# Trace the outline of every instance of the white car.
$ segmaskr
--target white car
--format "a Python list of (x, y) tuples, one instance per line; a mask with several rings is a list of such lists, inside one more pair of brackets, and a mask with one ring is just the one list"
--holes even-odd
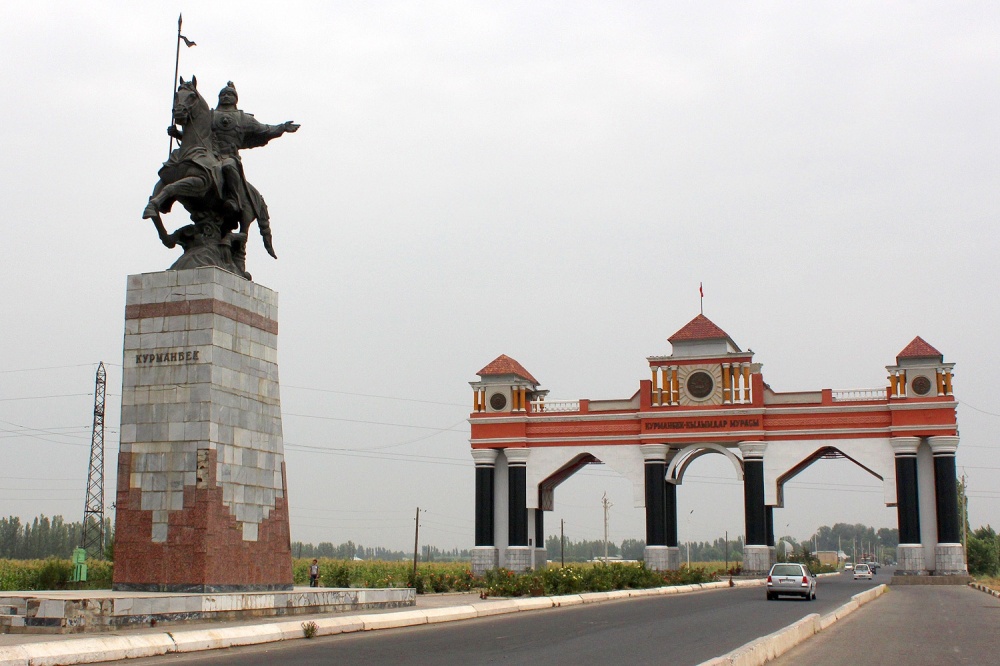
[(850, 562), (846, 562), (844, 565), (844, 569), (845, 571), (849, 571), (853, 570), (853, 564)]
[(858, 564), (854, 571), (854, 579), (864, 579), (873, 580), (873, 574), (871, 568), (866, 564)]
[(799, 596), (807, 600), (816, 600), (817, 579), (807, 567), (799, 563), (778, 563), (772, 566), (766, 581), (766, 600), (774, 600), (780, 595)]

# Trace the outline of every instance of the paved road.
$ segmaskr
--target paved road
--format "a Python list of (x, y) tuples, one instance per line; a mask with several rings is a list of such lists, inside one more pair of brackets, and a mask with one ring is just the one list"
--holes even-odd
[(695, 665), (785, 626), (812, 612), (827, 613), (858, 593), (888, 579), (884, 573), (875, 582), (856, 581), (844, 576), (820, 579), (818, 601), (766, 600), (763, 588), (726, 589), (687, 595), (637, 599), (538, 611), (438, 625), (325, 637), (260, 646), (129, 661), (136, 665), (201, 664), (249, 666), (280, 663), (299, 664), (457, 664), (512, 663), (523, 664), (577, 664), (604, 663)]
[(968, 665), (983, 666), (1000, 664), (1000, 599), (965, 586), (890, 586), (889, 592), (785, 654), (773, 663), (777, 666), (808, 664), (812, 666), (839, 666), (843, 664), (906, 664), (910, 666)]

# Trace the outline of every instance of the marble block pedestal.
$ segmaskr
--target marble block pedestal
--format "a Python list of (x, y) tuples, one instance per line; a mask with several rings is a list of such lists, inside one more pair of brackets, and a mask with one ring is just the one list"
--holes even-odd
[(775, 547), (771, 546), (745, 545), (743, 555), (743, 575), (765, 575), (769, 572), (771, 567), (775, 562)]
[(214, 267), (128, 276), (126, 303), (121, 421), (116, 514), (114, 589), (171, 592), (219, 592), (292, 589), (292, 570), (277, 364), (277, 293)]
[(657, 571), (678, 570), (681, 565), (680, 547), (656, 546), (646, 546), (644, 550), (644, 561), (647, 568)]

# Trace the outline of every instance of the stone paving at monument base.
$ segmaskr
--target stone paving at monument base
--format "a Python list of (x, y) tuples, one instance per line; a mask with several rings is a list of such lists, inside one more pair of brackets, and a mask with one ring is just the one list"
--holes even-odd
[(0, 596), (0, 633), (78, 633), (107, 631), (200, 621), (229, 621), (253, 618), (400, 608), (416, 605), (415, 589), (409, 588), (370, 589), (366, 588), (314, 588), (300, 587), (290, 591), (195, 594), (173, 593), (125, 592), (103, 590), (27, 592), (7, 592)]

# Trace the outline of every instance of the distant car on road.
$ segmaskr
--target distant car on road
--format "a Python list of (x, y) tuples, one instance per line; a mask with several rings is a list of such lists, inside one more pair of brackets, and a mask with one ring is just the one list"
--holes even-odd
[(854, 579), (864, 579), (873, 580), (873, 573), (869, 565), (865, 564), (859, 564), (854, 570)]
[(853, 570), (853, 564), (850, 562), (845, 562), (844, 567), (844, 571), (849, 571)]
[(773, 600), (782, 595), (802, 597), (807, 600), (816, 600), (817, 581), (816, 577), (805, 565), (798, 563), (779, 563), (772, 566), (766, 581), (766, 600)]

